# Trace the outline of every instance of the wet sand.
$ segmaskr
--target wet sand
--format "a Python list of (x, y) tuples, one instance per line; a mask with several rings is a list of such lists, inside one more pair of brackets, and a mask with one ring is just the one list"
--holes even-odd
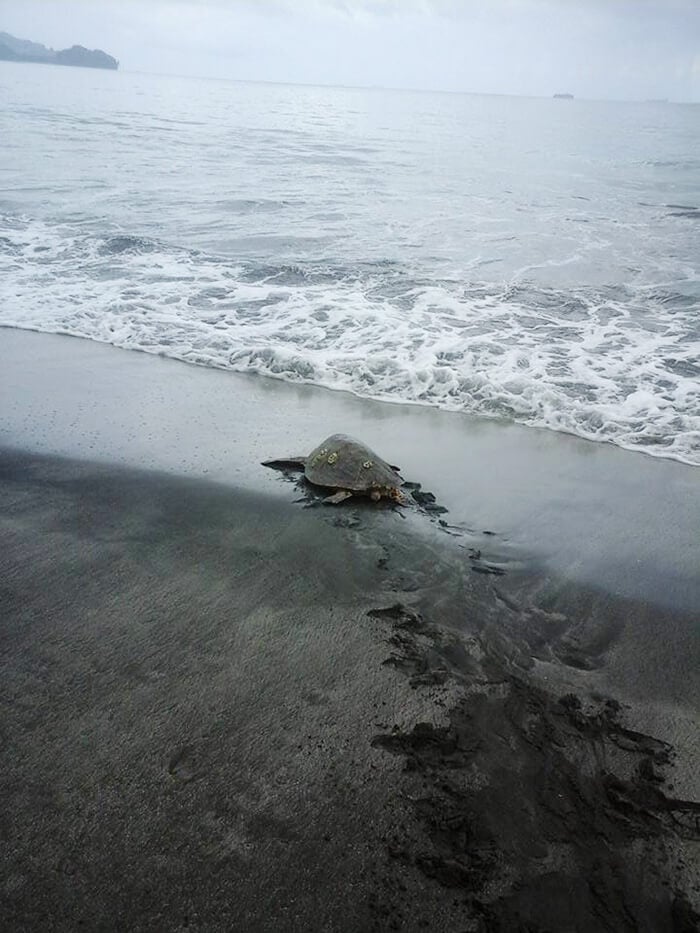
[[(143, 383), (125, 378), (130, 354), (28, 333), (13, 343), (15, 367), (4, 367), (3, 388), (13, 382), (12, 403), (1, 416), (0, 491), (0, 636), (2, 640), (2, 915), (11, 930), (643, 930), (695, 930), (700, 912), (697, 575), (692, 572), (693, 471), (618, 452), (604, 462), (614, 496), (634, 472), (668, 496), (653, 498), (648, 511), (683, 521), (654, 526), (665, 545), (652, 562), (649, 536), (640, 531), (616, 557), (617, 535), (636, 521), (634, 511), (606, 519), (595, 559), (614, 567), (615, 585), (593, 577), (594, 558), (582, 535), (587, 497), (594, 512), (604, 496), (583, 484), (577, 508), (559, 510), (582, 545), (579, 560), (538, 550), (526, 516), (554, 506), (585, 456), (601, 471), (600, 455), (573, 443), (550, 468), (559, 487), (501, 490), (516, 515), (510, 528), (493, 492), (476, 510), (451, 482), (431, 483), (427, 462), (405, 461), (450, 512), (323, 506), (280, 474), (261, 472), (258, 491), (239, 477), (258, 454), (285, 453), (304, 415), (317, 422), (330, 412), (282, 386), (278, 402), (296, 411), (273, 451), (266, 405), (255, 422), (242, 399), (230, 433), (253, 439), (228, 461), (212, 396), (189, 390), (199, 432), (176, 407), (169, 427), (171, 446), (150, 438), (156, 470), (135, 469), (150, 441), (144, 434), (125, 442), (131, 411), (119, 405)], [(28, 384), (62, 342), (73, 361), (40, 407)], [(524, 462), (552, 460), (549, 439), (527, 446), (517, 431)], [(168, 376), (159, 386), (167, 403), (170, 373), (192, 369), (138, 356)], [(474, 441), (474, 458), (498, 447), (496, 428)], [(178, 469), (172, 451), (196, 451), (197, 468)], [(419, 433), (421, 414), (398, 418)], [(617, 476), (612, 465), (618, 453), (630, 462)], [(506, 434), (500, 445), (504, 461), (514, 452)], [(349, 415), (366, 404), (341, 398)], [(258, 379), (251, 392), (279, 392)], [(220, 464), (217, 484), (200, 478)], [(640, 564), (654, 579), (639, 588)]]
[(502, 557), (531, 561), (544, 569), (623, 596), (652, 601), (680, 609), (697, 610), (700, 599), (700, 469), (629, 452), (566, 435), (416, 406), (380, 403), (337, 392), (250, 375), (214, 370), (75, 338), (0, 328), (0, 443), (29, 450), (214, 479), (243, 488), (284, 497), (287, 492), (275, 474), (260, 469), (260, 460), (310, 451), (324, 436), (340, 431), (355, 435), (401, 466), (405, 478), (423, 483), (449, 508), (451, 521), (467, 529), (489, 529), (498, 532)]

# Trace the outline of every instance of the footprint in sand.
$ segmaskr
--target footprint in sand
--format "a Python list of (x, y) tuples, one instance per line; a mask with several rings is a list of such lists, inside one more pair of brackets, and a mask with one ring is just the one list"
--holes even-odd
[(194, 779), (196, 774), (193, 749), (189, 746), (185, 746), (174, 753), (170, 758), (168, 764), (168, 773), (175, 779), (181, 782), (186, 783)]

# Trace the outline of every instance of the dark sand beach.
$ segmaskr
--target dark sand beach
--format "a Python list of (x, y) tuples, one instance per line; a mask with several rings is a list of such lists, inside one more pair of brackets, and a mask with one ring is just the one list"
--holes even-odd
[[(6, 930), (199, 930), (694, 931), (700, 921), (700, 678), (700, 470), (558, 435), (197, 368), (72, 339), (4, 330), (0, 332), (0, 546), (2, 914)], [(326, 508), (292, 479), (258, 466), (268, 456), (301, 453), (334, 429), (363, 436), (449, 511), (379, 508), (361, 502)]]

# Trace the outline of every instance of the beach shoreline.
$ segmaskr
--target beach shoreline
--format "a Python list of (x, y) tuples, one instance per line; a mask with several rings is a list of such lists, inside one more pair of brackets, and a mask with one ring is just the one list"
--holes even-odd
[(502, 561), (528, 564), (620, 596), (654, 602), (680, 611), (696, 611), (700, 601), (700, 539), (700, 469), (674, 461), (654, 458), (556, 432), (417, 406), (376, 402), (340, 392), (188, 364), (73, 337), (4, 328), (0, 332), (0, 444), (26, 450), (204, 478), (288, 498), (289, 490), (275, 473), (261, 468), (261, 460), (308, 452), (326, 435), (341, 432), (357, 436), (402, 468), (404, 478), (422, 483), (449, 509), (450, 522), (465, 531), (495, 530)]
[[(445, 448), (455, 422), (394, 412), (293, 387), (275, 386), (62, 338), (7, 332), (0, 466), (0, 552), (5, 818), (3, 913), (12, 929), (255, 930), (515, 929), (692, 930), (700, 913), (698, 696), (697, 577), (692, 571), (693, 470), (623, 454), (597, 451), (491, 426), (474, 427), (471, 446)], [(350, 503), (335, 509), (318, 504), (293, 482), (256, 466), (265, 455), (295, 453), (298, 431), (331, 433), (331, 424), (381, 444), (450, 510), (442, 515)], [(649, 501), (650, 520), (609, 504), (653, 488), (668, 496)], [(571, 538), (568, 552), (550, 558), (534, 545), (547, 529), (548, 550)], [(457, 475), (450, 470), (462, 449), (472, 452)], [(603, 522), (593, 543), (585, 538), (597, 520)], [(549, 482), (531, 482), (545, 466)], [(614, 553), (628, 535), (627, 553)]]

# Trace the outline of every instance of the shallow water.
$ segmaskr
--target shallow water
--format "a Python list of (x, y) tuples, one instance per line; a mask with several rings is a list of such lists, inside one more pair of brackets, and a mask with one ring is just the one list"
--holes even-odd
[(72, 334), (207, 365), (349, 390), (359, 395), (459, 410), (558, 430), (700, 465), (700, 127), (694, 105), (610, 103), (254, 84), (0, 63), (0, 324)]

